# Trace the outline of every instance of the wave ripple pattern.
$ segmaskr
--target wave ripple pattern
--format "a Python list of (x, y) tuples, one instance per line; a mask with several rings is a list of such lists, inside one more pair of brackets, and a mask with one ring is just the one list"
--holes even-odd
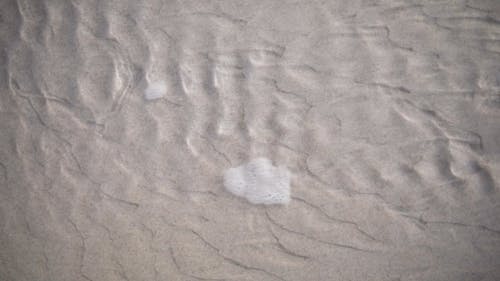
[[(500, 281), (500, 2), (495, 0), (352, 1), (240, 0), (173, 1), (97, 0), (0, 0), (0, 280), (32, 281), (195, 280), (360, 280), (411, 281), (415, 280)], [(290, 170), (290, 199), (287, 205), (254, 205), (224, 189), (223, 172), (261, 156)]]

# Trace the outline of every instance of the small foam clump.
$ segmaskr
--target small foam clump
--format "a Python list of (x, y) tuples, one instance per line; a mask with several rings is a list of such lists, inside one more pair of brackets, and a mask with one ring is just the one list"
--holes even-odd
[(245, 198), (251, 203), (256, 204), (287, 204), (290, 200), (290, 173), (286, 167), (277, 167), (273, 166), (270, 160), (266, 158), (257, 158), (243, 165), (233, 168), (228, 169), (224, 175), (224, 186), (228, 191), (237, 196)]
[(146, 87), (144, 98), (148, 100), (153, 100), (158, 99), (162, 97), (166, 94), (167, 87), (165, 82), (163, 81), (157, 81), (159, 82), (154, 82), (148, 85), (147, 89)]

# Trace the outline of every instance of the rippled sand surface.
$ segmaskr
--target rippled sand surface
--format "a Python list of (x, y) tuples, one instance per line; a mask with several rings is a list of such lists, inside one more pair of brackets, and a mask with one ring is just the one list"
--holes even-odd
[[(103, 280), (364, 280), (500, 280), (500, 2), (495, 0), (461, 1), (314, 1), (220, 1), (162, 1), (0, 0), (0, 280), (14, 281)], [(223, 171), (262, 156), (291, 171), (291, 201), (286, 205), (255, 205), (224, 190)]]

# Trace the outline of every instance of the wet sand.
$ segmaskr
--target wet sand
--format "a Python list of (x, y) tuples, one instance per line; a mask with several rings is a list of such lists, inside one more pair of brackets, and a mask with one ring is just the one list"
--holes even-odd
[[(125, 1), (0, 0), (0, 280), (80, 280), (84, 281), (145, 280), (415, 280), (492, 281), (500, 279), (500, 2), (496, 1), (191, 1)], [(275, 166), (285, 166), (291, 173), (290, 203), (283, 205), (256, 205), (225, 190), (223, 182), (224, 171), (260, 157), (269, 158)]]

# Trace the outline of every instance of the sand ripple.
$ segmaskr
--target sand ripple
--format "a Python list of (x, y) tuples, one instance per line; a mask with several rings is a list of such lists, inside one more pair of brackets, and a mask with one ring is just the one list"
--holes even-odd
[[(500, 232), (499, 178), (500, 172), (500, 40), (500, 7), (496, 1), (392, 1), (176, 1), (63, 1), (8, 0), (0, 2), (0, 280), (499, 280)], [(262, 156), (289, 168), (292, 175), (291, 202), (285, 206), (256, 206), (228, 193), (223, 186), (224, 170)], [(161, 85), (161, 93), (153, 93), (154, 101), (143, 98), (150, 84)]]

